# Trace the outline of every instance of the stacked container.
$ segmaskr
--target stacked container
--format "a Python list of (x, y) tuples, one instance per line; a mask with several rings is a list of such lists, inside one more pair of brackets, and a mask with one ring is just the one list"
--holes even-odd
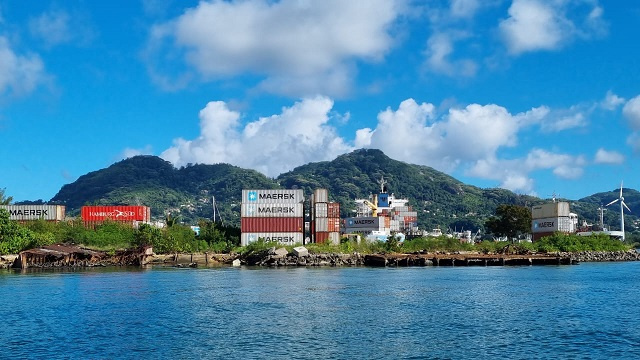
[(81, 216), (86, 227), (94, 227), (108, 220), (131, 224), (132, 226), (136, 226), (140, 223), (149, 223), (151, 220), (151, 214), (150, 207), (146, 206), (83, 206), (81, 209)]
[(569, 204), (568, 202), (555, 202), (532, 207), (532, 240), (535, 241), (540, 239), (545, 236), (549, 236), (556, 232), (570, 233), (575, 232), (577, 223), (577, 218), (570, 213)]
[(246, 246), (261, 238), (267, 241), (276, 241), (285, 245), (291, 245), (304, 242), (304, 195), (302, 189), (266, 189), (264, 190), (242, 190), (241, 217), (241, 245)]
[(338, 246), (340, 240), (340, 210), (339, 203), (328, 201), (328, 189), (316, 189), (312, 195), (310, 203), (311, 207), (311, 237), (313, 242), (318, 243), (330, 243)]

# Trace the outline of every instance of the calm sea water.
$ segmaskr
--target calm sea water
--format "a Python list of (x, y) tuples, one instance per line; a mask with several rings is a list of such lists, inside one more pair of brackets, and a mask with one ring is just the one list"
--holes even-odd
[(585, 263), (574, 266), (505, 267), (345, 268), (302, 268), (284, 269), (240, 268), (196, 269), (155, 268), (151, 269), (94, 269), (75, 271), (17, 272), (0, 270), (0, 358), (174, 358), (257, 359), (261, 358), (330, 359), (448, 359), (481, 358), (526, 359), (537, 358), (605, 359), (640, 358), (640, 262), (621, 263)]

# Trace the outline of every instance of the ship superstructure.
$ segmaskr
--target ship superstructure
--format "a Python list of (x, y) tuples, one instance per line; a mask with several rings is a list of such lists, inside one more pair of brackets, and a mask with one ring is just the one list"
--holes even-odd
[(372, 194), (367, 199), (355, 199), (356, 206), (355, 217), (345, 219), (345, 233), (360, 232), (378, 239), (386, 239), (389, 235), (398, 233), (407, 234), (417, 234), (419, 231), (417, 225), (417, 212), (413, 210), (409, 203), (409, 199), (396, 198), (393, 193), (388, 193), (386, 186), (387, 182), (382, 176), (378, 182), (380, 186), (380, 191), (376, 194)]

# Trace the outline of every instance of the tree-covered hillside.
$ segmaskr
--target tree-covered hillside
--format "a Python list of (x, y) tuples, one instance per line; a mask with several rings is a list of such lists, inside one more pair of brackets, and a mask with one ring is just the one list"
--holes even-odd
[[(353, 215), (355, 198), (364, 198), (381, 190), (378, 181), (382, 176), (387, 182), (387, 190), (398, 198), (407, 198), (418, 213), (419, 226), (427, 230), (437, 227), (443, 229), (478, 230), (501, 203), (529, 207), (549, 201), (530, 196), (516, 194), (504, 189), (483, 189), (465, 184), (443, 173), (426, 166), (415, 165), (391, 159), (382, 152), (374, 149), (361, 149), (338, 157), (334, 160), (307, 164), (271, 179), (258, 172), (226, 164), (206, 165), (191, 165), (177, 169), (166, 161), (154, 156), (138, 156), (121, 161), (106, 168), (83, 175), (73, 183), (64, 186), (50, 202), (67, 205), (67, 214), (76, 215), (83, 204), (116, 205), (146, 205), (151, 207), (153, 218), (160, 219), (170, 212), (184, 222), (195, 224), (199, 218), (212, 218), (212, 198), (214, 196), (223, 221), (230, 225), (239, 225), (241, 196), (242, 189), (283, 188), (302, 188), (308, 198), (314, 189), (325, 188), (329, 190), (330, 200), (340, 202), (342, 217)], [(619, 189), (571, 202), (571, 210), (591, 223), (598, 217), (597, 207), (618, 198)], [(640, 211), (640, 193), (631, 189), (624, 189), (625, 202), (632, 210)], [(605, 224), (610, 224), (613, 229), (619, 226), (619, 205), (608, 206), (605, 215)], [(636, 215), (630, 214), (626, 223), (630, 232)]]
[(337, 157), (334, 161), (312, 163), (295, 168), (293, 171), (280, 175), (276, 180), (285, 187), (299, 186), (308, 194), (316, 188), (328, 188), (331, 200), (340, 202), (342, 217), (349, 216), (355, 207), (354, 198), (362, 198), (380, 191), (378, 180), (382, 177), (388, 182), (386, 186), (389, 193), (393, 193), (398, 198), (406, 198), (410, 200), (410, 204), (418, 213), (420, 227), (428, 229), (438, 227), (455, 229), (478, 229), (489, 215), (493, 214), (497, 205), (504, 203), (522, 205), (528, 205), (542, 202), (534, 197), (518, 195), (505, 189), (483, 189), (465, 184), (443, 173), (426, 166), (413, 165), (391, 159), (380, 150), (372, 149), (362, 149)]
[(77, 215), (82, 205), (145, 205), (151, 207), (153, 218), (162, 219), (168, 214), (179, 216), (182, 222), (196, 223), (199, 218), (211, 218), (213, 214), (211, 198), (215, 197), (222, 219), (232, 224), (239, 224), (239, 206), (242, 188), (277, 188), (277, 184), (265, 176), (253, 170), (242, 169), (228, 164), (204, 165), (192, 165), (176, 169), (170, 163), (155, 156), (136, 156), (116, 163), (107, 168), (89, 173), (80, 177), (73, 183), (66, 185), (51, 199), (51, 203), (67, 205), (67, 215)]

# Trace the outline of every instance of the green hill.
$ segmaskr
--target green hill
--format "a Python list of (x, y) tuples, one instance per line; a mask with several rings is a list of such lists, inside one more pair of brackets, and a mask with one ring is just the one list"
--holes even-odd
[[(198, 218), (212, 218), (212, 197), (215, 197), (223, 221), (231, 225), (239, 225), (241, 196), (242, 189), (279, 188), (302, 188), (308, 197), (315, 188), (329, 189), (330, 200), (340, 202), (342, 217), (353, 215), (354, 199), (366, 197), (380, 190), (378, 181), (382, 176), (387, 182), (387, 189), (397, 197), (410, 199), (410, 204), (418, 213), (419, 226), (424, 229), (440, 228), (475, 230), (481, 227), (488, 216), (492, 215), (499, 204), (512, 204), (532, 206), (546, 201), (539, 198), (518, 194), (502, 189), (484, 189), (462, 183), (454, 178), (427, 166), (414, 165), (391, 159), (378, 149), (361, 149), (340, 156), (333, 160), (306, 164), (272, 179), (258, 172), (226, 164), (206, 165), (192, 165), (176, 169), (170, 163), (154, 156), (138, 156), (121, 161), (106, 168), (83, 175), (73, 183), (63, 186), (49, 203), (66, 204), (68, 214), (77, 215), (81, 206), (86, 204), (117, 205), (149, 205), (154, 218), (162, 218), (168, 213), (179, 215), (184, 222), (195, 223)], [(597, 208), (617, 198), (619, 189), (570, 202), (572, 211), (591, 222), (598, 217)], [(640, 193), (631, 189), (624, 189), (625, 200), (630, 209), (640, 209)], [(610, 206), (605, 214), (605, 223), (617, 226), (616, 216), (619, 216), (619, 206)], [(638, 218), (631, 213), (628, 224)]]

